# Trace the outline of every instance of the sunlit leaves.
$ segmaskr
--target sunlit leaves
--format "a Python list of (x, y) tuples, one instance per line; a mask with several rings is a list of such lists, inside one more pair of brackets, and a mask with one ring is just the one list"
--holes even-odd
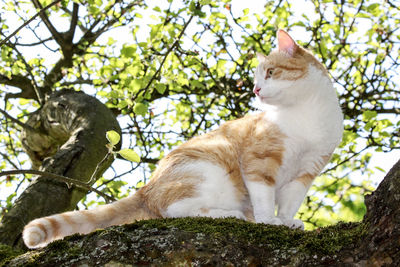
[(140, 162), (140, 158), (138, 154), (134, 151), (131, 149), (122, 149), (116, 153), (120, 154), (123, 158), (124, 158), (130, 161), (135, 162)]
[(161, 83), (157, 83), (156, 85), (155, 83), (155, 87), (158, 93), (162, 94), (164, 93), (166, 89), (166, 85)]
[(112, 130), (111, 131), (107, 131), (106, 133), (106, 137), (109, 142), (112, 146), (114, 146), (118, 144), (120, 140), (120, 136), (116, 131)]
[(137, 49), (136, 45), (124, 45), (122, 49), (121, 50), (121, 56), (128, 58), (133, 58), (136, 54)]
[(119, 154), (120, 155), (125, 159), (129, 161), (136, 162), (140, 162), (140, 157), (136, 152), (131, 149), (127, 148), (122, 149), (118, 151), (114, 151), (115, 147), (120, 141), (120, 136), (116, 131), (112, 130), (106, 132), (106, 137), (109, 142), (108, 146), (109, 148), (109, 153)]
[(133, 109), (134, 109), (135, 114), (141, 115), (143, 116), (147, 113), (148, 107), (149, 106), (145, 103), (144, 103), (139, 102), (135, 104)]
[(135, 80), (131, 80), (131, 82), (129, 84), (128, 90), (132, 92), (133, 93), (137, 93), (142, 87), (142, 79), (133, 79)]

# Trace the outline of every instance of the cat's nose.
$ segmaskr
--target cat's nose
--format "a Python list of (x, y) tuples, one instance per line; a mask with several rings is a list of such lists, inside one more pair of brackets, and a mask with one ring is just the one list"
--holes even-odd
[(258, 96), (259, 96), (259, 93), (261, 89), (260, 87), (254, 86), (253, 92)]

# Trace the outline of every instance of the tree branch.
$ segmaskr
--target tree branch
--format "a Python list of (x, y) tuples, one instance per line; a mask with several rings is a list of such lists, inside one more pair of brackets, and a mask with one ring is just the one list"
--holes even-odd
[[(96, 27), (103, 19), (101, 16), (93, 22), (93, 23), (81, 38), (76, 46), (79, 47), (84, 45), (86, 47), (92, 44), (98, 37), (99, 36), (107, 30), (110, 26), (119, 21), (119, 19), (123, 16), (124, 12), (121, 12), (120, 16), (116, 16), (111, 19), (101, 27), (99, 27), (100, 29), (96, 31), (93, 31)], [(124, 7), (120, 7), (121, 10), (128, 10), (133, 7), (133, 6), (138, 5), (144, 1), (142, 0), (137, 0), (129, 4)], [(114, 4), (110, 6), (105, 10), (104, 9), (103, 13), (106, 14), (113, 8), (116, 3), (120, 2), (120, 0), (117, 0)], [(83, 45), (85, 44), (83, 43), (88, 42), (88, 44)]]
[(92, 191), (104, 198), (107, 203), (109, 203), (117, 200), (113, 197), (108, 195), (82, 182), (75, 179), (74, 179), (59, 175), (48, 172), (35, 170), (9, 170), (11, 171), (6, 171), (0, 172), (0, 177), (2, 176), (20, 174), (31, 174), (43, 176), (47, 176), (47, 177), (56, 179), (62, 182), (64, 182), (68, 184), (73, 184), (79, 187), (89, 191)]
[(32, 67), (26, 61), (24, 57), (15, 46), (15, 45), (8, 43), (7, 45), (13, 48), (14, 50), (18, 55), (26, 67), (26, 69), (31, 79), (30, 82), (40, 104), (43, 104), (45, 100), (45, 94), (46, 92), (44, 88), (39, 88), (37, 84), (36, 83), (34, 75), (32, 71)]
[(3, 159), (6, 161), (16, 169), (18, 169), (18, 167), (9, 157), (9, 155), (5, 154), (1, 152), (0, 151), (0, 155), (4, 158)]
[(1, 113), (7, 118), (13, 122), (17, 124), (23, 128), (29, 131), (36, 132), (38, 131), (32, 127), (31, 126), (24, 123), (17, 119), (16, 119), (10, 115), (4, 110), (0, 108), (0, 113)]
[(36, 14), (30, 19), (24, 23), (19, 27), (12, 33), (10, 35), (0, 42), (0, 47), (4, 44), (19, 31), (35, 19), (36, 19), (36, 17), (41, 15), (42, 14), (48, 9), (58, 3), (62, 1), (60, 0), (56, 0), (56, 1), (50, 4), (43, 8)]
[[(95, 22), (90, 28), (80, 39), (76, 44), (72, 44), (72, 39), (67, 41), (69, 41), (69, 46), (62, 43), (60, 44), (63, 51), (64, 57), (57, 62), (49, 73), (45, 78), (44, 85), (45, 89), (48, 90), (52, 87), (53, 84), (62, 79), (63, 76), (61, 70), (65, 67), (72, 67), (73, 63), (73, 55), (83, 55), (88, 47), (95, 42), (95, 40), (111, 26), (119, 20), (123, 13), (121, 15), (109, 20), (105, 25), (95, 32), (91, 31), (101, 20)], [(71, 27), (76, 28), (77, 22), (73, 22), (77, 19), (77, 8), (73, 9), (70, 30), (71, 32)], [(124, 7), (124, 9), (128, 9), (143, 1), (138, 0)], [(107, 9), (103, 12), (108, 13)]]
[(78, 21), (78, 16), (79, 6), (78, 4), (74, 2), (73, 4), (73, 8), (71, 22), (69, 31), (67, 33), (67, 39), (71, 41), (72, 43), (75, 32), (75, 31)]
[[(47, 15), (43, 12), (42, 11), (39, 15), (52, 35), (55, 39), (58, 44), (62, 47), (64, 42), (62, 35), (57, 31), (50, 21)], [(39, 1), (37, 0), (32, 0), (32, 2), (36, 8), (37, 8), (42, 10), (43, 8)]]
[(20, 43), (16, 42), (15, 45), (18, 46), (33, 47), (31, 46), (43, 45), (41, 44), (45, 45), (46, 42), (53, 40), (53, 38), (51, 37), (47, 38), (43, 40), (42, 41), (39, 37), (38, 39), (40, 40), (38, 42), (32, 43)]
[(31, 80), (21, 75), (11, 75), (11, 78), (6, 76), (7, 75), (0, 74), (0, 84), (3, 84), (19, 88), (21, 91), (20, 93), (10, 94), (6, 94), (6, 99), (11, 98), (22, 98), (38, 100), (38, 97), (31, 82)]
[(87, 185), (91, 185), (90, 184), (95, 182), (96, 180), (97, 175), (98, 175), (101, 168), (100, 167), (106, 162), (107, 162), (110, 156), (113, 156), (113, 153), (110, 151), (108, 151), (108, 152), (105, 156), (97, 165), (95, 169), (88, 182), (86, 182)]
[(55, 83), (62, 79), (63, 75), (62, 70), (65, 67), (70, 68), (68, 67), (72, 67), (73, 64), (72, 59), (72, 54), (71, 57), (65, 58), (67, 57), (63, 57), (56, 62), (56, 63), (49, 73), (45, 76), (44, 83), (44, 87), (46, 91), (50, 91), (54, 83)]
[(179, 45), (179, 42), (185, 31), (187, 27), (193, 19), (194, 15), (191, 15), (189, 19), (184, 25), (180, 33), (175, 41), (167, 51), (165, 54), (163, 59), (159, 67), (156, 71), (154, 75), (153, 75), (148, 83), (145, 88), (139, 90), (133, 99), (134, 100), (138, 97), (141, 92), (146, 92), (151, 85), (154, 80), (156, 79), (162, 68), (168, 56), (173, 49)]

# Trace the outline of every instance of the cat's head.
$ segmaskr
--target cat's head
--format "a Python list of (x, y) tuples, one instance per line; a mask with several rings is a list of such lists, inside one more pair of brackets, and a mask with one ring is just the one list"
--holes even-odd
[(327, 82), (328, 76), (326, 70), (320, 62), (312, 55), (307, 51), (301, 47), (291, 38), (287, 32), (279, 30), (277, 34), (278, 44), (278, 49), (272, 52), (267, 56), (257, 53), (259, 64), (255, 73), (255, 86), (253, 91), (258, 97), (262, 103), (273, 105), (289, 105), (302, 100), (302, 98), (314, 93), (313, 90), (318, 90), (318, 83), (323, 82)]

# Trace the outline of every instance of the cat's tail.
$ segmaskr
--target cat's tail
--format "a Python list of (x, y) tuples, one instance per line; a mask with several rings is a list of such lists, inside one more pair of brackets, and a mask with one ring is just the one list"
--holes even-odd
[(23, 239), (27, 247), (32, 248), (42, 247), (55, 240), (77, 233), (84, 234), (89, 233), (99, 228), (104, 228), (109, 226), (130, 223), (139, 220), (154, 218), (157, 217), (149, 211), (145, 206), (140, 193), (136, 192), (134, 195), (106, 205), (103, 205), (91, 210), (75, 211), (67, 212), (54, 215), (33, 220), (24, 227), (23, 234)]

